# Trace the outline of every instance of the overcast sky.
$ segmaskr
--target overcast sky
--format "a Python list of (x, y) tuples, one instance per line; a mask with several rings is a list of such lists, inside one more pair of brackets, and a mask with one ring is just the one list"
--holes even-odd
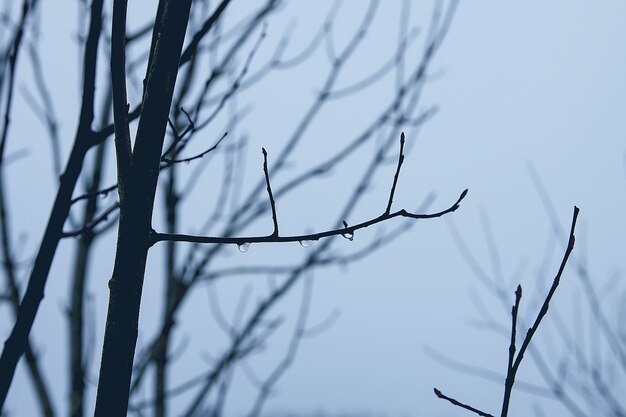
[[(431, 68), (421, 107), (438, 106), (438, 114), (419, 131), (406, 130), (410, 145), (394, 206), (413, 210), (432, 192), (437, 194), (432, 209), (446, 208), (465, 187), (471, 191), (459, 210), (446, 218), (419, 222), (397, 241), (349, 267), (316, 270), (310, 322), (315, 323), (340, 313), (329, 330), (303, 342), (296, 361), (280, 383), (266, 410), (405, 416), (451, 416), (463, 413), (432, 395), (433, 386), (495, 414), (502, 399), (502, 384), (446, 367), (433, 358), (432, 352), (505, 375), (508, 337), (476, 323), (482, 319), (476, 300), (503, 326), (509, 325), (510, 313), (479, 280), (464, 261), (452, 236), (456, 229), (490, 275), (493, 267), (485, 237), (486, 218), (500, 254), (500, 263), (510, 300), (518, 282), (525, 288), (521, 315), (528, 320), (537, 312), (536, 299), (545, 293), (558, 266), (566, 241), (551, 239), (553, 227), (539, 196), (533, 172), (549, 193), (562, 228), (569, 227), (574, 204), (582, 208), (575, 257), (588, 259), (593, 282), (599, 288), (624, 267), (626, 190), (625, 166), (626, 108), (626, 3), (619, 0), (592, 2), (582, 0), (520, 1), (477, 0), (461, 2), (448, 36)], [(234, 134), (248, 136), (244, 189), (262, 179), (260, 146), (277, 153), (319, 88), (328, 65), (323, 47), (301, 69), (276, 73), (238, 97), (238, 106), (253, 109)], [(26, 253), (35, 252), (55, 194), (48, 144), (21, 94), (17, 94), (9, 152), (27, 147), (29, 156), (11, 165), (9, 177), (14, 234), (27, 234)], [(78, 53), (72, 40), (77, 32), (75, 2), (41, 2), (44, 68), (61, 122), (64, 156), (71, 145), (78, 113)], [(64, 412), (67, 399), (64, 308), (67, 304), (68, 273), (75, 242), (64, 242), (57, 255), (33, 334), (60, 411)], [(359, 132), (370, 114), (388, 100), (394, 73), (356, 99), (337, 100), (325, 110), (303, 139), (305, 144), (290, 161), (295, 166), (311, 167)], [(282, 230), (298, 233), (332, 226), (350, 187), (352, 173), (367, 162), (359, 156), (334, 176), (310, 183), (279, 204)], [(218, 354), (226, 341), (217, 342), (205, 287), (200, 287), (185, 305), (178, 337), (191, 340), (171, 377), (180, 383), (207, 366), (205, 353)], [(400, 0), (381, 3), (370, 34), (337, 85), (348, 85), (375, 70), (394, 51), (401, 5)], [(258, 63), (269, 56), (286, 27), (296, 22), (290, 51), (297, 52), (316, 32), (332, 3), (293, 1), (268, 19), (267, 39), (259, 51)], [(96, 355), (99, 359), (115, 237), (111, 234), (100, 241), (89, 289), (94, 294)], [(139, 346), (151, 338), (159, 316), (162, 286), (156, 273), (162, 265), (160, 247), (150, 253), (142, 306)], [(289, 263), (308, 249), (275, 246), (253, 247), (243, 255), (232, 247), (224, 264)], [(552, 306), (569, 326), (589, 328), (589, 320), (575, 321), (572, 308), (583, 298), (577, 277), (568, 269)], [(375, 217), (383, 210), (395, 166), (391, 164), (381, 173), (352, 223)], [(346, 0), (340, 10), (335, 36), (339, 45), (354, 31), (365, 11), (365, 1)], [(9, 408), (19, 415), (33, 415), (32, 392), (22, 363), (9, 397)], [(225, 311), (232, 312), (246, 281), (263, 294), (267, 282), (238, 278), (218, 284), (215, 289)], [(515, 391), (511, 415), (528, 415), (539, 403), (549, 416), (565, 412), (557, 402)], [(256, 391), (243, 375), (237, 373), (228, 412), (235, 416), (247, 411)], [(410, 22), (423, 30), (408, 57), (415, 60), (420, 56), (433, 4), (412, 0)], [(198, 203), (187, 209), (181, 231), (189, 231), (205, 220), (205, 201), (216, 185), (198, 186)], [(537, 334), (537, 345), (556, 361), (567, 349), (553, 334), (555, 323), (548, 320)], [(252, 367), (263, 373), (286, 348), (289, 331), (280, 332)], [(153, 15), (156, 2), (130, 1), (130, 27), (138, 27)], [(376, 226), (358, 234), (353, 242), (341, 239), (334, 247), (345, 254), (357, 250), (376, 236)], [(300, 298), (300, 287), (274, 312), (293, 320)], [(613, 319), (624, 287), (621, 280), (602, 302)], [(519, 379), (543, 384), (530, 357), (523, 363)], [(18, 86), (26, 84), (31, 73), (26, 58), (20, 65)], [(250, 233), (265, 233), (271, 225), (269, 220), (251, 226)], [(246, 10), (235, 3), (229, 19), (236, 21)], [(94, 397), (98, 358), (89, 377)], [(11, 330), (8, 320), (2, 318), (2, 338)], [(209, 142), (220, 133), (206, 132)]]

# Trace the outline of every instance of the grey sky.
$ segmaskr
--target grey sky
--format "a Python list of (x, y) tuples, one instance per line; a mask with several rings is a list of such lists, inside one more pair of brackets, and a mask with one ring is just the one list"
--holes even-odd
[[(564, 240), (557, 243), (541, 281), (536, 278), (552, 228), (529, 173), (533, 169), (543, 181), (564, 228), (569, 225), (574, 204), (581, 208), (576, 256), (587, 255), (594, 282), (600, 289), (613, 272), (623, 270), (625, 222), (626, 48), (626, 3), (618, 0), (488, 1), (462, 1), (450, 32), (431, 69), (432, 80), (426, 86), (421, 108), (437, 104), (440, 112), (420, 132), (407, 130), (409, 147), (394, 206), (414, 209), (431, 192), (438, 194), (433, 208), (446, 208), (465, 187), (471, 191), (452, 220), (487, 271), (491, 267), (481, 219), (487, 215), (501, 254), (501, 265), (507, 280), (524, 258), (529, 268), (508, 287), (511, 303), (517, 282), (525, 288), (522, 314), (529, 319), (537, 309), (531, 300), (544, 294), (560, 262)], [(432, 386), (494, 413), (502, 400), (502, 385), (446, 368), (424, 353), (427, 347), (460, 361), (504, 374), (508, 344), (506, 337), (471, 325), (480, 315), (471, 299), (478, 294), (500, 324), (508, 325), (509, 313), (471, 273), (456, 248), (447, 218), (420, 222), (396, 242), (346, 269), (336, 268), (316, 270), (311, 322), (316, 323), (340, 310), (339, 318), (327, 332), (303, 342), (295, 363), (280, 383), (266, 410), (347, 412), (407, 416), (451, 416), (463, 413), (433, 396)], [(298, 70), (280, 72), (239, 96), (238, 106), (252, 105), (252, 111), (233, 134), (249, 136), (244, 189), (262, 179), (260, 146), (277, 152), (321, 84), (327, 63), (323, 48)], [(36, 250), (56, 188), (43, 131), (18, 93), (9, 152), (27, 147), (30, 156), (10, 166), (11, 204), (15, 235), (27, 233), (26, 254)], [(70, 39), (77, 33), (74, 2), (42, 2), (45, 71), (62, 124), (63, 147), (68, 150), (77, 118), (77, 53)], [(294, 173), (313, 165), (361, 130), (369, 116), (386, 102), (394, 85), (393, 74), (355, 99), (333, 101), (305, 137), (301, 148), (291, 160)], [(61, 412), (65, 411), (67, 362), (64, 312), (73, 242), (65, 242), (56, 256), (54, 267), (33, 332)], [(278, 205), (282, 230), (298, 233), (332, 226), (358, 169), (375, 147), (368, 146), (333, 176), (312, 182)], [(203, 352), (217, 354), (227, 341), (211, 318), (205, 286), (196, 289), (184, 307), (178, 337), (191, 340), (172, 374), (175, 380), (183, 381), (207, 367)], [(370, 35), (337, 85), (347, 85), (369, 73), (394, 52), (401, 1), (386, 1), (381, 4)], [(291, 20), (297, 22), (289, 51), (295, 52), (312, 37), (332, 3), (293, 1), (268, 20), (268, 36), (259, 53), (258, 62), (263, 62)], [(105, 287), (112, 267), (114, 235), (100, 240), (89, 288), (95, 298), (95, 357), (92, 377), (96, 379), (108, 294)], [(160, 247), (151, 252), (143, 297), (139, 346), (153, 333), (161, 310)], [(263, 261), (288, 263), (302, 256), (303, 247), (254, 246), (244, 255), (231, 248), (223, 265), (253, 265)], [(264, 354), (250, 362), (256, 371), (268, 370), (286, 346), (293, 315), (300, 299), (300, 286), (275, 312), (289, 317)], [(384, 206), (395, 166), (391, 164), (376, 179), (375, 186), (351, 222), (377, 216)], [(217, 284), (216, 292), (225, 311), (230, 315), (246, 281), (256, 289), (255, 298), (267, 291), (266, 279), (237, 278)], [(217, 185), (207, 181), (195, 189), (181, 231), (190, 231), (200, 225)], [(572, 301), (582, 298), (576, 276), (568, 272), (552, 306), (572, 326)], [(336, 37), (339, 46), (354, 29), (366, 6), (364, 1), (348, 0), (342, 5)], [(10, 407), (19, 415), (31, 415), (32, 395), (22, 364), (10, 395)], [(256, 391), (238, 371), (228, 411), (234, 416), (247, 410)], [(538, 332), (537, 343), (558, 358), (564, 347), (554, 336), (551, 321)], [(338, 241), (334, 247), (348, 254), (374, 237), (377, 228), (392, 229), (393, 223), (359, 232), (354, 242)], [(152, 17), (153, 2), (130, 1), (131, 28)], [(427, 31), (431, 2), (411, 1), (411, 22)], [(539, 398), (515, 392), (511, 415), (528, 415)], [(530, 358), (522, 366), (520, 379), (541, 382)], [(541, 401), (548, 415), (560, 415), (562, 409), (554, 400)], [(270, 231), (270, 217), (251, 226), (250, 234)], [(606, 300), (607, 312), (614, 312), (622, 282)], [(424, 39), (422, 34), (413, 47), (412, 59), (418, 59)], [(29, 80), (29, 64), (23, 59), (19, 71)], [(202, 137), (212, 142), (220, 133), (207, 130)], [(0, 333), (4, 338), (11, 328), (3, 318)], [(218, 160), (209, 172), (221, 172)], [(588, 320), (575, 324), (586, 329)]]

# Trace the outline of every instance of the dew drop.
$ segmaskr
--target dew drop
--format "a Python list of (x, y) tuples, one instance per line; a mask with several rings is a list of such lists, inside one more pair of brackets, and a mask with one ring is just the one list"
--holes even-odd
[(238, 246), (238, 250), (242, 253), (244, 253), (248, 251), (250, 247), (250, 242), (243, 242), (243, 243), (236, 245)]
[(302, 247), (306, 248), (310, 246), (312, 242), (310, 241), (312, 240), (300, 240), (299, 243)]
[(352, 232), (349, 232), (342, 234), (343, 235), (341, 236), (350, 241), (353, 241), (354, 239), (354, 233)]

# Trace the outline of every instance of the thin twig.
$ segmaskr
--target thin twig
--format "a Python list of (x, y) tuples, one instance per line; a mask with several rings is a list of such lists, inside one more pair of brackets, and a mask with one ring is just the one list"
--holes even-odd
[(434, 392), (437, 397), (448, 401), (454, 405), (467, 410), (473, 412), (482, 417), (494, 417), (493, 415), (482, 411), (466, 404), (462, 403), (455, 399), (451, 397), (444, 395), (441, 391), (434, 387)]
[[(574, 233), (579, 211), (579, 207), (574, 207), (574, 211), (569, 235), (568, 244), (557, 273), (533, 324), (528, 330), (517, 355), (515, 357), (516, 343), (516, 329), (520, 302), (522, 295), (522, 288), (518, 285), (515, 295), (516, 295), (515, 302), (511, 310), (512, 320), (507, 372), (504, 393), (503, 402), (500, 417), (507, 417), (509, 408), (511, 395), (515, 381), (515, 377), (523, 359), (524, 354), (529, 347), (533, 337), (542, 321), (548, 312), (549, 304), (553, 297), (558, 287), (567, 262), (574, 247), (575, 241)], [(482, 416), (488, 416), (485, 413), (472, 407), (468, 406), (442, 394), (439, 390), (435, 389), (435, 394), (440, 398), (445, 399), (453, 404), (474, 412)]]
[(110, 186), (99, 190), (88, 192), (81, 195), (72, 199), (70, 204), (74, 204), (80, 201), (91, 198), (92, 197), (99, 196), (101, 195), (105, 197), (111, 192), (117, 189), (117, 184)]
[(515, 359), (516, 345), (516, 331), (519, 308), (522, 295), (522, 288), (519, 284), (515, 292), (515, 302), (512, 308), (511, 315), (512, 315), (511, 334), (507, 369), (507, 373), (505, 381), (505, 392), (503, 402), (502, 410), (508, 410), (511, 393), (514, 384), (515, 374), (513, 367)]
[(512, 387), (514, 383), (515, 376), (521, 364), (524, 355), (529, 346), (531, 341), (539, 326), (548, 311), (549, 305), (560, 282), (560, 279), (575, 244), (575, 238), (574, 233), (579, 211), (579, 207), (574, 207), (574, 211), (568, 241), (568, 245), (556, 275), (539, 312), (533, 324), (528, 330), (520, 348), (519, 352), (513, 363), (507, 376), (507, 380), (505, 388), (505, 395), (503, 401), (503, 405), (501, 417), (506, 417), (508, 414), (508, 409)]
[(175, 156), (184, 148), (184, 145), (177, 148), (177, 146), (185, 137), (188, 133), (192, 132), (195, 128), (195, 124), (188, 112), (181, 107), (180, 109), (186, 116), (188, 121), (188, 125), (183, 132), (179, 134), (176, 129), (174, 124), (168, 117), (168, 123), (174, 134), (174, 139), (170, 145), (162, 155), (162, 161), (172, 152)]
[(209, 148), (191, 157), (178, 159), (171, 159), (163, 157), (161, 159), (162, 163), (160, 167), (161, 170), (168, 168), (175, 164), (182, 163), (187, 163), (201, 158), (217, 149), (219, 145), (227, 136), (228, 132), (225, 132), (217, 141), (216, 143)]
[(1, 164), (6, 146), (6, 144), (10, 122), (13, 94), (15, 82), (15, 70), (21, 43), (26, 24), (27, 19), (31, 10), (31, 4), (28, 0), (24, 0), (22, 4), (22, 10), (20, 22), (16, 30), (14, 38), (10, 50), (8, 72), (8, 90), (4, 115), (4, 123), (0, 139), (0, 164)]
[(63, 238), (72, 237), (76, 237), (88, 231), (92, 230), (99, 224), (107, 220), (110, 214), (118, 209), (120, 204), (119, 202), (116, 202), (107, 209), (101, 214), (93, 219), (92, 221), (81, 228), (76, 230), (67, 232), (63, 232), (62, 236)]
[(265, 177), (268, 195), (270, 203), (272, 213), (273, 227), (273, 231), (271, 236), (278, 237), (278, 223), (276, 209), (275, 201), (273, 195), (270, 183), (267, 160), (267, 151), (262, 147), (262, 152), (264, 160), (263, 165), (263, 169)]
[(400, 149), (398, 162), (396, 172), (394, 177), (390, 194), (387, 207), (384, 214), (389, 214), (391, 209), (396, 188), (401, 168), (404, 161), (404, 153), (405, 135), (402, 131), (400, 141)]

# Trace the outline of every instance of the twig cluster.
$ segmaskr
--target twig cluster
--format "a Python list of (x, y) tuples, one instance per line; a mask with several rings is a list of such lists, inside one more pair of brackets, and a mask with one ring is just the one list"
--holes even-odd
[[(527, 331), (519, 350), (516, 356), (516, 333), (519, 308), (522, 295), (522, 288), (519, 284), (515, 292), (515, 301), (511, 311), (512, 318), (511, 323), (510, 341), (506, 376), (505, 380), (503, 402), (501, 409), (500, 416), (505, 417), (508, 415), (512, 391), (515, 383), (515, 378), (525, 354), (542, 321), (548, 312), (549, 305), (560, 283), (561, 278), (574, 247), (575, 241), (575, 237), (574, 233), (579, 211), (578, 207), (574, 207), (574, 211), (566, 249), (558, 270), (550, 288), (533, 323)], [(437, 397), (448, 401), (457, 406), (482, 416), (493, 417), (493, 415), (476, 408), (463, 403), (451, 397), (445, 395), (435, 387), (434, 392)]]
[[(405, 154), (405, 137), (401, 135), (400, 151), (391, 189), (381, 216), (349, 226), (347, 222), (374, 177), (389, 158), (387, 154), (404, 126), (414, 128), (416, 137), (418, 129), (435, 114), (435, 109), (417, 110), (428, 69), (449, 28), (456, 5), (454, 0), (444, 14), (440, 5), (436, 7), (421, 60), (406, 74), (403, 59), (419, 32), (402, 19), (396, 49), (383, 64), (361, 80), (343, 87), (338, 85), (341, 72), (367, 35), (380, 2), (371, 0), (361, 23), (342, 49), (334, 41), (339, 1), (330, 11), (322, 27), (303, 49), (288, 59), (284, 57), (290, 37), (286, 32), (272, 57), (256, 71), (252, 65), (265, 36), (267, 16), (277, 9), (278, 0), (267, 0), (250, 15), (232, 27), (225, 27), (223, 15), (231, 0), (222, 0), (212, 7), (205, 1), (194, 1), (193, 10), (205, 17), (190, 20), (191, 41), (181, 54), (178, 84), (168, 121), (171, 141), (163, 148), (156, 169), (166, 178), (163, 206), (167, 221), (164, 233), (152, 232), (151, 243), (165, 241), (167, 288), (160, 331), (137, 356), (133, 372), (130, 412), (141, 415), (147, 406), (159, 417), (166, 415), (168, 401), (175, 401), (180, 393), (192, 393), (192, 400), (184, 404), (185, 415), (197, 415), (211, 397), (211, 416), (221, 416), (235, 367), (241, 367), (259, 391), (249, 415), (259, 415), (274, 386), (292, 363), (299, 343), (306, 337), (318, 334), (333, 323), (333, 313), (321, 325), (305, 328), (312, 280), (306, 279), (300, 313), (286, 354), (269, 375), (257, 375), (247, 361), (259, 352), (284, 321), (271, 315), (273, 310), (315, 268), (349, 264), (359, 260), (407, 232), (416, 219), (435, 218), (455, 211), (467, 193), (466, 189), (450, 207), (439, 212), (423, 214), (434, 200), (431, 194), (418, 210), (391, 210)], [(127, 105), (125, 82), (142, 79), (134, 72), (143, 67), (145, 54), (124, 63), (125, 49), (153, 30), (152, 22), (129, 34), (124, 31), (126, 1), (114, 1), (113, 28), (110, 38), (102, 26), (110, 17), (103, 13), (103, 0), (95, 0), (83, 8), (86, 25), (77, 39), (83, 55), (82, 102), (74, 145), (60, 179), (59, 189), (44, 238), (22, 302), (29, 313), (18, 319), (8, 345), (17, 358), (0, 377), (8, 389), (22, 345), (44, 415), (55, 415), (43, 376), (36, 376), (37, 360), (28, 338), (59, 239), (78, 236), (67, 319), (70, 324), (71, 392), (71, 416), (83, 416), (89, 384), (92, 341), (87, 280), (93, 241), (116, 223), (120, 201), (102, 206), (98, 199), (118, 189), (122, 195), (129, 168), (134, 164), (128, 124), (142, 116), (142, 105)], [(396, 71), (396, 94), (359, 134), (324, 161), (298, 175), (292, 176), (280, 187), (272, 188), (267, 153), (263, 148), (263, 181), (242, 197), (241, 176), (232, 174), (242, 168), (245, 140), (235, 130), (242, 117), (233, 98), (272, 72), (289, 69), (306, 61), (321, 45), (326, 47), (330, 66), (320, 91), (296, 125), (284, 148), (271, 159), (272, 180), (284, 172), (288, 161), (325, 104), (369, 88), (391, 72)], [(198, 282), (213, 284), (235, 274), (278, 275), (268, 295), (255, 305), (242, 302), (230, 325), (214, 304), (213, 314), (230, 336), (230, 343), (201, 376), (175, 386), (166, 372), (185, 348), (184, 340), (176, 349), (174, 332), (184, 301)], [(280, 235), (277, 207), (281, 200), (310, 180), (327, 174), (376, 138), (383, 138), (331, 230), (303, 235)], [(397, 217), (406, 218), (400, 227), (378, 235), (353, 252), (344, 254), (330, 250), (335, 239), (325, 239), (307, 251), (305, 259), (295, 265), (219, 269), (214, 261), (225, 245), (202, 246), (198, 243), (247, 244), (261, 242), (307, 242), (340, 235), (352, 241), (357, 230)], [(205, 229), (198, 236), (175, 234), (180, 221), (180, 203), (193, 187), (212, 154), (225, 157), (223, 184)], [(100, 36), (111, 47), (112, 85), (96, 90), (105, 92), (101, 106), (94, 106), (99, 55), (98, 48)], [(214, 132), (228, 131), (211, 146), (189, 157), (182, 155), (190, 142), (228, 111), (228, 129), (215, 126)], [(103, 187), (106, 141), (114, 132), (121, 178), (120, 184)], [(55, 113), (41, 74), (35, 74), (39, 94), (48, 117), (39, 117), (47, 126), (51, 140), (56, 147)], [(269, 212), (272, 218), (272, 232), (266, 236), (243, 236), (246, 227)], [(140, 402), (137, 393), (150, 366), (155, 366), (153, 398)], [(185, 185), (179, 184), (178, 169), (183, 163), (196, 161), (196, 170)], [(4, 270), (11, 269), (10, 232), (2, 230), (7, 238)], [(181, 261), (175, 241), (192, 242)], [(85, 194), (77, 195), (73, 192), (80, 176), (86, 180)], [(202, 58), (209, 57), (212, 70), (207, 76), (201, 69)], [(18, 306), (17, 289), (1, 296)], [(97, 148), (93, 166), (84, 163), (88, 151)], [(42, 106), (27, 98), (36, 114), (42, 113)], [(223, 225), (223, 229), (212, 238), (208, 229)], [(59, 157), (54, 150), (53, 164), (58, 171)], [(37, 0), (23, 0), (33, 9)], [(111, 123), (111, 108), (116, 124)], [(252, 310), (246, 316), (244, 306)], [(5, 398), (0, 396), (0, 410)], [(8, 222), (6, 211), (1, 217)], [(67, 222), (71, 229), (63, 231)]]

